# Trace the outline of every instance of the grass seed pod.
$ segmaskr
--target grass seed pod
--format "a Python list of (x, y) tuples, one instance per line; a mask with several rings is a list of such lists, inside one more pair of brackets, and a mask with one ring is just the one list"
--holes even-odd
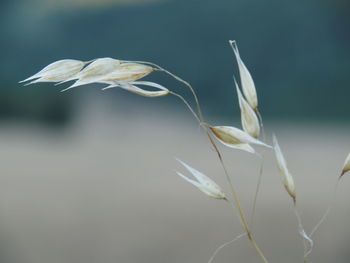
[(179, 172), (176, 172), (179, 176), (196, 187), (201, 191), (207, 195), (213, 198), (218, 199), (222, 199), (226, 200), (226, 197), (224, 193), (220, 187), (211, 179), (207, 176), (195, 169), (190, 166), (182, 161), (178, 159), (177, 159), (196, 179), (197, 181), (191, 179), (185, 176)]
[(258, 106), (258, 100), (255, 85), (252, 77), (249, 71), (242, 60), (240, 56), (236, 42), (237, 41), (230, 41), (230, 45), (231, 45), (235, 55), (237, 62), (239, 70), (241, 83), (242, 90), (245, 97), (249, 104), (252, 108), (254, 110), (256, 110)]
[(40, 82), (60, 82), (70, 78), (80, 72), (83, 67), (84, 67), (85, 63), (81, 61), (77, 60), (69, 59), (64, 59), (52, 63), (47, 66), (37, 73), (30, 77), (22, 81), (19, 83), (26, 82), (31, 80), (35, 80), (27, 84), (27, 85)]
[(153, 68), (149, 66), (137, 63), (122, 63), (118, 69), (105, 76), (104, 81), (119, 81), (126, 82), (135, 81), (142, 78), (146, 76), (154, 71), (154, 68)]
[(268, 145), (253, 137), (246, 132), (234, 127), (228, 126), (209, 126), (210, 129), (217, 139), (225, 145), (228, 146), (230, 145), (231, 147), (235, 148), (234, 146), (245, 144), (253, 144), (263, 146), (269, 148), (273, 148), (269, 145)]
[(72, 85), (63, 91), (82, 85), (93, 83), (98, 83), (113, 84), (116, 82), (130, 82), (135, 81), (149, 74), (154, 70), (152, 67), (141, 64), (135, 63), (120, 63), (120, 61), (108, 58), (101, 59), (97, 59), (83, 70), (77, 75), (78, 80)]
[(102, 78), (114, 71), (120, 66), (120, 61), (112, 58), (107, 57), (105, 58), (100, 58), (95, 60), (87, 66), (81, 71), (77, 74), (71, 78), (67, 79), (59, 84), (76, 79), (77, 79), (77, 81), (67, 88), (62, 91), (64, 91), (76, 87), (83, 85), (99, 82)]
[(259, 121), (254, 110), (253, 110), (249, 104), (244, 98), (240, 90), (236, 81), (235, 79), (235, 83), (238, 96), (239, 104), (241, 112), (241, 119), (243, 130), (245, 131), (253, 137), (258, 138), (260, 134), (260, 126)]
[(277, 136), (273, 135), (273, 139), (274, 149), (278, 167), (284, 186), (288, 193), (292, 198), (295, 203), (296, 201), (296, 193), (294, 181), (292, 176), (289, 171), (287, 167), (287, 164), (281, 150), (276, 137)]

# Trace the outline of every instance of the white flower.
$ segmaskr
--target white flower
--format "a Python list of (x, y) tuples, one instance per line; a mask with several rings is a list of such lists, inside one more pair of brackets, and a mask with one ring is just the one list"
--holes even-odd
[(236, 41), (230, 41), (230, 45), (231, 45), (235, 55), (239, 69), (241, 84), (242, 89), (246, 99), (253, 110), (256, 110), (258, 106), (258, 100), (255, 85), (251, 75), (247, 68), (243, 62), (240, 56), (237, 45), (236, 46)]
[(236, 81), (235, 79), (235, 83), (238, 96), (239, 104), (241, 112), (241, 119), (243, 130), (245, 131), (253, 137), (258, 139), (260, 132), (260, 128), (259, 121), (254, 111), (248, 103), (244, 98), (240, 90)]
[(226, 200), (225, 194), (224, 193), (220, 187), (212, 180), (207, 176), (203, 174), (197, 170), (191, 167), (182, 161), (178, 159), (177, 159), (196, 179), (197, 181), (190, 179), (179, 172), (177, 172), (178, 175), (188, 182), (195, 186), (201, 191), (207, 195), (213, 198), (218, 199), (222, 199)]
[(294, 181), (292, 176), (289, 171), (287, 167), (287, 164), (284, 158), (275, 135), (273, 135), (273, 141), (276, 159), (277, 159), (277, 163), (283, 183), (285, 187), (285, 188), (291, 197), (292, 197), (295, 203), (296, 200), (296, 193)]
[(84, 67), (85, 63), (81, 61), (77, 60), (69, 59), (63, 59), (65, 60), (60, 60), (52, 63), (50, 64), (40, 71), (32, 76), (22, 81), (20, 81), (20, 83), (29, 81), (31, 80), (35, 80), (27, 84), (27, 85), (40, 82), (60, 82), (70, 78), (76, 74)]

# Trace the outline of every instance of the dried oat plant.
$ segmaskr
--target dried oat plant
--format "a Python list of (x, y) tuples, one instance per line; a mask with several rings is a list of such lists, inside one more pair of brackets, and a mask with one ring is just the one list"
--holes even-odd
[[(217, 248), (210, 258), (209, 263), (213, 261), (217, 253), (223, 248), (242, 238), (246, 237), (262, 261), (266, 263), (270, 262), (259, 247), (255, 239), (253, 228), (254, 216), (263, 173), (264, 156), (273, 149), (276, 160), (277, 167), (286, 192), (291, 198), (298, 224), (298, 231), (303, 240), (304, 248), (304, 262), (307, 262), (307, 257), (311, 253), (314, 243), (311, 238), (325, 220), (331, 209), (333, 198), (325, 213), (309, 233), (304, 229), (300, 215), (297, 209), (297, 194), (295, 182), (288, 168), (287, 163), (275, 135), (273, 135), (273, 147), (266, 143), (266, 137), (262, 117), (258, 108), (258, 95), (252, 76), (240, 55), (236, 41), (229, 41), (237, 63), (240, 80), (238, 84), (234, 76), (234, 83), (238, 98), (238, 105), (240, 109), (242, 129), (226, 125), (214, 126), (207, 123), (203, 116), (197, 95), (189, 83), (167, 70), (151, 62), (122, 60), (110, 58), (99, 58), (88, 61), (83, 61), (72, 59), (63, 59), (50, 64), (37, 73), (22, 81), (27, 83), (26, 85), (42, 82), (53, 82), (57, 85), (71, 81), (75, 82), (63, 91), (93, 83), (105, 84), (104, 90), (114, 88), (119, 88), (146, 97), (160, 97), (168, 95), (176, 96), (184, 103), (205, 133), (210, 143), (214, 148), (230, 190), (229, 196), (223, 192), (222, 188), (209, 177), (181, 160), (177, 159), (180, 164), (195, 178), (193, 180), (179, 172), (175, 172), (180, 177), (194, 186), (203, 193), (210, 197), (229, 202), (238, 215), (244, 232)], [(222, 153), (217, 145), (216, 141), (234, 150), (240, 150), (248, 152), (261, 158), (260, 170), (249, 222), (247, 214), (241, 205), (241, 201), (236, 191), (236, 186), (225, 164)], [(170, 76), (186, 86), (192, 93), (195, 103), (195, 108), (180, 94), (158, 83), (140, 80), (154, 72), (161, 72)], [(334, 192), (335, 193), (340, 180), (350, 169), (350, 153), (346, 159), (338, 178)], [(151, 90), (144, 88), (151, 86)], [(260, 147), (260, 152), (256, 151)]]

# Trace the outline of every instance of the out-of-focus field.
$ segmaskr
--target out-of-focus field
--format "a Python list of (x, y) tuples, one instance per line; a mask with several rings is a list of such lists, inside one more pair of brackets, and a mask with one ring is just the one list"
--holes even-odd
[[(162, 109), (168, 115), (161, 115), (158, 108), (134, 109), (126, 114), (110, 110), (101, 103), (96, 102), (81, 109), (71, 127), (63, 131), (48, 130), (41, 127), (22, 124), (2, 124), (0, 131), (0, 262), (9, 263), (152, 263), (157, 262), (178, 263), (183, 262), (200, 263), (207, 262), (215, 248), (242, 232), (238, 219), (227, 202), (210, 199), (175, 175), (175, 170), (186, 172), (173, 158), (180, 158), (213, 178), (228, 191), (223, 174), (215, 154), (204, 135), (192, 119), (170, 114), (171, 110)], [(298, 205), (306, 230), (310, 231), (327, 207), (343, 161), (350, 149), (349, 129), (320, 124), (316, 126), (279, 124), (267, 122), (269, 139), (272, 130), (276, 133), (297, 185)], [(263, 181), (254, 227), (256, 240), (271, 262), (288, 263), (302, 262), (303, 245), (297, 231), (297, 222), (292, 208), (292, 204), (281, 183), (271, 151), (267, 151)], [(316, 244), (309, 262), (350, 262), (350, 177), (345, 176), (339, 187), (335, 204), (329, 218), (314, 238)], [(224, 157), (246, 211), (250, 212), (260, 161), (255, 155), (222, 148), (224, 152)], [(260, 262), (255, 252), (243, 238), (219, 252), (215, 262)]]

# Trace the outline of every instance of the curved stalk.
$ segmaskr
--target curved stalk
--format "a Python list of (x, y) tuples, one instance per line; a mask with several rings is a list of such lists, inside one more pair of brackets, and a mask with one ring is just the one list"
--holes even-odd
[(198, 98), (194, 90), (190, 84), (186, 81), (177, 76), (154, 63), (139, 61), (124, 61), (126, 62), (130, 62), (146, 64), (156, 67), (159, 70), (171, 76), (175, 79), (189, 87), (194, 97), (197, 106), (198, 116), (195, 112), (190, 105), (183, 96), (174, 92), (169, 93), (180, 98), (189, 109), (200, 125), (205, 131), (207, 135), (210, 142), (214, 148), (217, 154), (224, 171), (227, 181), (231, 190), (231, 192), (235, 205), (230, 202), (233, 206), (234, 210), (237, 209), (240, 217), (240, 220), (245, 231), (252, 246), (253, 246), (264, 263), (269, 263), (263, 253), (258, 246), (254, 238), (249, 226), (244, 212), (242, 208), (240, 200), (237, 194), (232, 181), (229, 175), (226, 167), (223, 161), (222, 156), (217, 146), (211, 136), (204, 121), (199, 102)]
[(198, 116), (187, 101), (186, 101), (184, 97), (177, 93), (170, 91), (170, 95), (171, 94), (181, 99), (183, 102), (188, 108), (191, 112), (192, 114), (196, 119), (199, 123), (201, 126), (202, 124), (202, 122)]
[(242, 208), (240, 200), (236, 191), (233, 184), (232, 180), (229, 175), (225, 165), (221, 154), (218, 148), (215, 143), (211, 137), (209, 132), (208, 132), (206, 128), (206, 132), (210, 141), (215, 149), (219, 159), (222, 167), (223, 167), (226, 178), (230, 187), (232, 196), (235, 204), (234, 205), (230, 202), (232, 204), (233, 208), (238, 210), (239, 216), (240, 214), (241, 223), (247, 235), (249, 241), (256, 251), (264, 263), (268, 263), (268, 261), (258, 246), (253, 236), (253, 234), (249, 226), (244, 212)]
[(223, 160), (222, 155), (216, 144), (210, 134), (205, 124), (201, 118), (197, 116), (197, 115), (189, 104), (184, 97), (174, 92), (169, 92), (173, 95), (181, 99), (184, 103), (190, 110), (193, 115), (199, 122), (200, 126), (204, 129), (207, 135), (210, 142), (214, 148), (216, 152), (219, 159), (220, 163), (223, 168), (225, 175), (227, 181), (229, 185), (234, 202), (234, 205), (231, 201), (230, 203), (233, 207), (233, 209), (238, 211), (240, 221), (249, 241), (256, 251), (264, 263), (268, 263), (268, 261), (258, 246), (253, 236), (253, 234), (249, 226), (244, 212), (242, 208), (241, 203), (231, 178), (229, 175), (226, 167)]
[(156, 67), (156, 69), (167, 74), (175, 79), (180, 82), (186, 85), (190, 90), (195, 100), (199, 117), (201, 123), (203, 121), (203, 117), (201, 109), (198, 98), (191, 84), (174, 74), (167, 70), (154, 63), (142, 61), (124, 61), (127, 62), (139, 63)]

